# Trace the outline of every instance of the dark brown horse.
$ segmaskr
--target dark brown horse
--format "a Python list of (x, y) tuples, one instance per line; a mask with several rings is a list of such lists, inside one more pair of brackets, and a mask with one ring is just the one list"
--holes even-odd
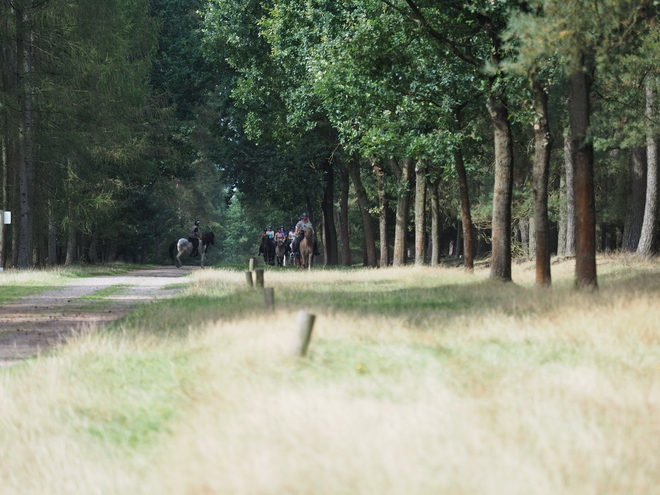
[(287, 243), (285, 238), (281, 238), (276, 240), (275, 254), (277, 261), (279, 267), (285, 266), (286, 263)]

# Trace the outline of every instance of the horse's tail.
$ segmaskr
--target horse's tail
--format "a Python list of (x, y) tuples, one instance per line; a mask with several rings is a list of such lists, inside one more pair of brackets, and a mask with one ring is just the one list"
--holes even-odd
[(178, 241), (175, 241), (171, 243), (169, 249), (169, 254), (171, 259), (174, 260), (174, 253), (176, 248), (177, 242)]

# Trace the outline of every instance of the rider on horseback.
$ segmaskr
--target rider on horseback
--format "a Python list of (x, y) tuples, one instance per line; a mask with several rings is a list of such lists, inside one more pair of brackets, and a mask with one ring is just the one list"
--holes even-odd
[(199, 220), (196, 220), (193, 227), (190, 231), (188, 241), (193, 244), (193, 248), (191, 253), (191, 257), (199, 255), (198, 249), (199, 243), (201, 236), (199, 229), (199, 224), (200, 224)]
[(278, 240), (285, 241), (287, 236), (287, 235), (285, 231), (284, 230), (284, 226), (281, 226), (274, 236), (276, 243)]
[[(301, 241), (304, 237), (304, 232), (305, 228), (313, 228), (311, 221), (309, 220), (309, 216), (307, 212), (303, 212), (300, 217), (300, 221), (296, 225), (295, 230), (296, 238), (294, 242), (293, 250), (295, 255), (299, 255), (299, 246)], [(321, 253), (318, 251), (316, 239), (315, 238), (313, 247), (314, 255), (317, 256)]]

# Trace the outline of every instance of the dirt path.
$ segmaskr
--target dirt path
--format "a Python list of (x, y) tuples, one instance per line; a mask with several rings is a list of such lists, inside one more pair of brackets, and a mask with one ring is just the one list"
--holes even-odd
[(138, 305), (169, 297), (182, 290), (180, 285), (190, 280), (185, 275), (195, 269), (187, 266), (177, 270), (169, 266), (142, 270), (119, 276), (105, 276), (76, 279), (67, 285), (46, 291), (39, 294), (18, 299), (0, 307), (0, 368), (10, 366), (60, 343), (75, 331), (103, 326), (128, 313)]

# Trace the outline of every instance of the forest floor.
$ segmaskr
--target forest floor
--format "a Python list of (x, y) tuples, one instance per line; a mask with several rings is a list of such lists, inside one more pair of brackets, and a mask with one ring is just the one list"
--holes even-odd
[(60, 344), (72, 335), (98, 328), (118, 319), (140, 305), (171, 296), (179, 292), (187, 280), (184, 276), (189, 274), (194, 268), (187, 266), (177, 270), (172, 267), (162, 267), (143, 269), (120, 275), (100, 276), (74, 279), (65, 285), (13, 300), (0, 306), (0, 368), (11, 366)]

